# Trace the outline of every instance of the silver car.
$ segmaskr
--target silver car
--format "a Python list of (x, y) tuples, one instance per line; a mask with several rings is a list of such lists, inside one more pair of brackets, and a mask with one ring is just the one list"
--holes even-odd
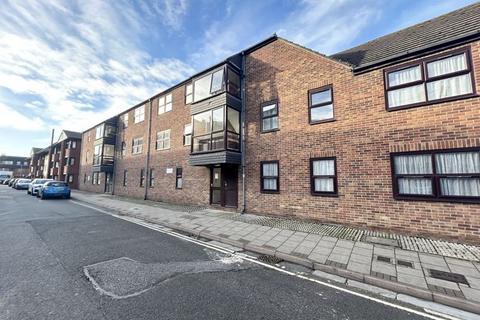
[(50, 181), (55, 181), (52, 179), (34, 179), (31, 183), (27, 191), (27, 194), (31, 194), (33, 196), (37, 195), (39, 191), (39, 190), (43, 184)]
[(30, 179), (19, 179), (16, 183), (14, 187), (15, 189), (20, 190), (28, 190), (30, 184), (32, 180)]

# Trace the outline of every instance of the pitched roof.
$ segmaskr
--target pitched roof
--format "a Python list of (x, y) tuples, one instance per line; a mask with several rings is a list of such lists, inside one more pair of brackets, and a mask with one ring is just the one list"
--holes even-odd
[(332, 55), (329, 57), (352, 64), (355, 70), (364, 69), (399, 58), (415, 54), (427, 49), (472, 37), (472, 38), (480, 36), (480, 3), (476, 3), (471, 5), (412, 26), (381, 37), (347, 50)]

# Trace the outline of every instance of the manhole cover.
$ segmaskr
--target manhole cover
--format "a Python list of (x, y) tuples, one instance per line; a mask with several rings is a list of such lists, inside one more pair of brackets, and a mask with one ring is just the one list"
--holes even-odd
[(439, 270), (429, 269), (430, 273), (430, 276), (434, 278), (448, 281), (458, 283), (462, 283), (468, 285), (470, 284), (468, 282), (464, 275), (460, 274), (442, 271)]
[(261, 255), (257, 257), (257, 261), (258, 260), (265, 263), (272, 264), (277, 264), (283, 261), (283, 260), (277, 257), (270, 255)]
[(366, 236), (364, 240), (365, 241), (371, 243), (384, 245), (391, 246), (399, 247), (398, 241), (394, 239), (389, 239), (380, 237), (370, 236)]
[(397, 265), (404, 266), (406, 267), (413, 268), (413, 263), (408, 261), (397, 259)]
[(377, 256), (377, 260), (382, 262), (391, 263), (391, 259), (389, 257), (381, 256)]

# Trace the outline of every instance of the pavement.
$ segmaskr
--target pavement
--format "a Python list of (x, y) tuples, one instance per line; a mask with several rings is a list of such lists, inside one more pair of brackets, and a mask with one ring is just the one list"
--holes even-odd
[[(432, 307), (412, 307), (411, 301), (395, 300), (351, 291), (344, 285), (319, 281), (307, 268), (285, 262), (278, 263), (278, 268), (228, 251), (216, 249), (214, 241), (201, 241), (168, 231), (169, 229), (124, 215), (119, 218), (114, 213), (129, 212), (167, 215), (172, 219), (185, 215), (175, 211), (165, 211), (146, 205), (141, 207), (125, 201), (105, 199), (96, 207), (77, 200), (99, 199), (92, 195), (75, 193), (76, 200), (41, 200), (4, 186), (0, 186), (0, 320), (35, 319), (210, 319), (444, 319), (448, 317), (429, 315), (424, 309)], [(475, 315), (457, 312), (457, 318), (475, 319)], [(100, 205), (118, 206), (118, 210), (99, 210)], [(191, 219), (198, 215), (186, 214)]]
[[(407, 295), (480, 314), (480, 264), (476, 255), (480, 248), (473, 246), (452, 243), (441, 241), (444, 250), (438, 250), (437, 254), (427, 253), (419, 246), (411, 246), (414, 250), (405, 250), (396, 243), (389, 242), (393, 237), (364, 237), (355, 241), (312, 232), (298, 231), (299, 228), (288, 228), (297, 225), (293, 219), (290, 223), (277, 223), (278, 226), (271, 227), (262, 222), (264, 217), (252, 215), (244, 216), (224, 211), (136, 200), (114, 196), (76, 191), (73, 195), (74, 199), (110, 210), (116, 213), (154, 223), (187, 233), (199, 237), (217, 241), (231, 246), (238, 251), (246, 250), (301, 265), (314, 270), (324, 278), (334, 277), (339, 282), (361, 287), (375, 286), (387, 290), (386, 296)], [(455, 258), (451, 256), (462, 256), (470, 259)], [(404, 241), (414, 241), (404, 236)]]

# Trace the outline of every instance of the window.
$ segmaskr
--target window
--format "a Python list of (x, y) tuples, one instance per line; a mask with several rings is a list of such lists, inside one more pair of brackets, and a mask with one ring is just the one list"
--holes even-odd
[(153, 168), (150, 169), (149, 182), (149, 187), (152, 188), (154, 187), (155, 177), (155, 172)]
[(127, 113), (123, 115), (122, 120), (123, 127), (124, 129), (128, 127), (129, 115), (128, 113)]
[(386, 105), (389, 110), (411, 107), (449, 100), (474, 95), (473, 79), (470, 55), (470, 50), (463, 49), (433, 57), (391, 69), (385, 70), (386, 94)]
[(191, 104), (193, 101), (193, 85), (190, 83), (185, 86), (185, 104)]
[(68, 181), (69, 183), (73, 183), (74, 179), (74, 176), (72, 175), (68, 175)]
[(145, 185), (145, 169), (141, 169), (140, 172), (140, 187), (144, 187)]
[(72, 166), (75, 164), (75, 158), (72, 157), (68, 160), (70, 160), (69, 165)]
[[(203, 152), (228, 149), (238, 151), (240, 147), (240, 115), (238, 111), (229, 107), (226, 108), (227, 114), (225, 118), (225, 107), (222, 107), (204, 112), (193, 116), (193, 141), (192, 152)], [(224, 120), (226, 117), (226, 126)]]
[(70, 158), (66, 157), (65, 156), (63, 164), (64, 166), (68, 166), (69, 164), (69, 159)]
[(191, 145), (192, 133), (192, 124), (188, 124), (184, 126), (183, 143), (184, 146), (189, 146)]
[(96, 130), (95, 139), (99, 139), (103, 137), (104, 135), (104, 126), (103, 124), (98, 126), (97, 126), (95, 130)]
[(134, 123), (138, 123), (144, 121), (145, 113), (145, 107), (143, 106), (139, 106), (141, 107), (136, 108), (134, 112)]
[(159, 150), (165, 150), (170, 148), (170, 129), (162, 131), (158, 132), (157, 131), (156, 149)]
[(261, 163), (261, 192), (268, 193), (279, 193), (279, 161), (266, 161)]
[(312, 124), (319, 123), (332, 120), (334, 119), (332, 86), (329, 86), (309, 91), (309, 122)]
[(224, 68), (222, 68), (206, 75), (194, 81), (194, 102), (202, 100), (211, 96), (223, 90), (223, 82)]
[(102, 149), (102, 145), (101, 144), (99, 145), (95, 145), (94, 148), (94, 152), (93, 165), (100, 165), (101, 163), (102, 154), (101, 153)]
[(176, 189), (182, 189), (183, 183), (182, 173), (182, 169), (181, 167), (177, 167), (176, 170)]
[(261, 131), (264, 132), (274, 131), (278, 129), (278, 107), (276, 102), (269, 102), (261, 106)]
[(231, 94), (237, 97), (240, 97), (240, 77), (238, 73), (229, 68), (227, 68), (227, 91)]
[(480, 149), (467, 149), (458, 151), (445, 150), (426, 152), (420, 152), (400, 154), (392, 154), (392, 164), (394, 197), (399, 198), (413, 199), (416, 198), (454, 201), (459, 200), (480, 201)]
[(132, 142), (132, 154), (138, 154), (142, 153), (143, 149), (143, 137), (138, 137), (140, 138), (134, 138)]
[(99, 183), (99, 174), (98, 172), (94, 172), (92, 176), (92, 184), (94, 185), (98, 185)]
[(123, 175), (123, 186), (127, 186), (128, 176), (128, 170), (124, 170)]
[(123, 141), (121, 145), (121, 155), (124, 156), (125, 156), (127, 151), (126, 148), (126, 143)]
[(87, 174), (84, 174), (83, 184), (84, 183), (85, 184), (87, 180)]
[(172, 110), (172, 94), (170, 93), (159, 98), (158, 114), (162, 114), (164, 113)]
[(317, 158), (311, 159), (310, 163), (311, 181), (311, 191), (313, 195), (337, 195), (337, 183), (336, 162), (336, 158), (332, 157), (330, 158)]

